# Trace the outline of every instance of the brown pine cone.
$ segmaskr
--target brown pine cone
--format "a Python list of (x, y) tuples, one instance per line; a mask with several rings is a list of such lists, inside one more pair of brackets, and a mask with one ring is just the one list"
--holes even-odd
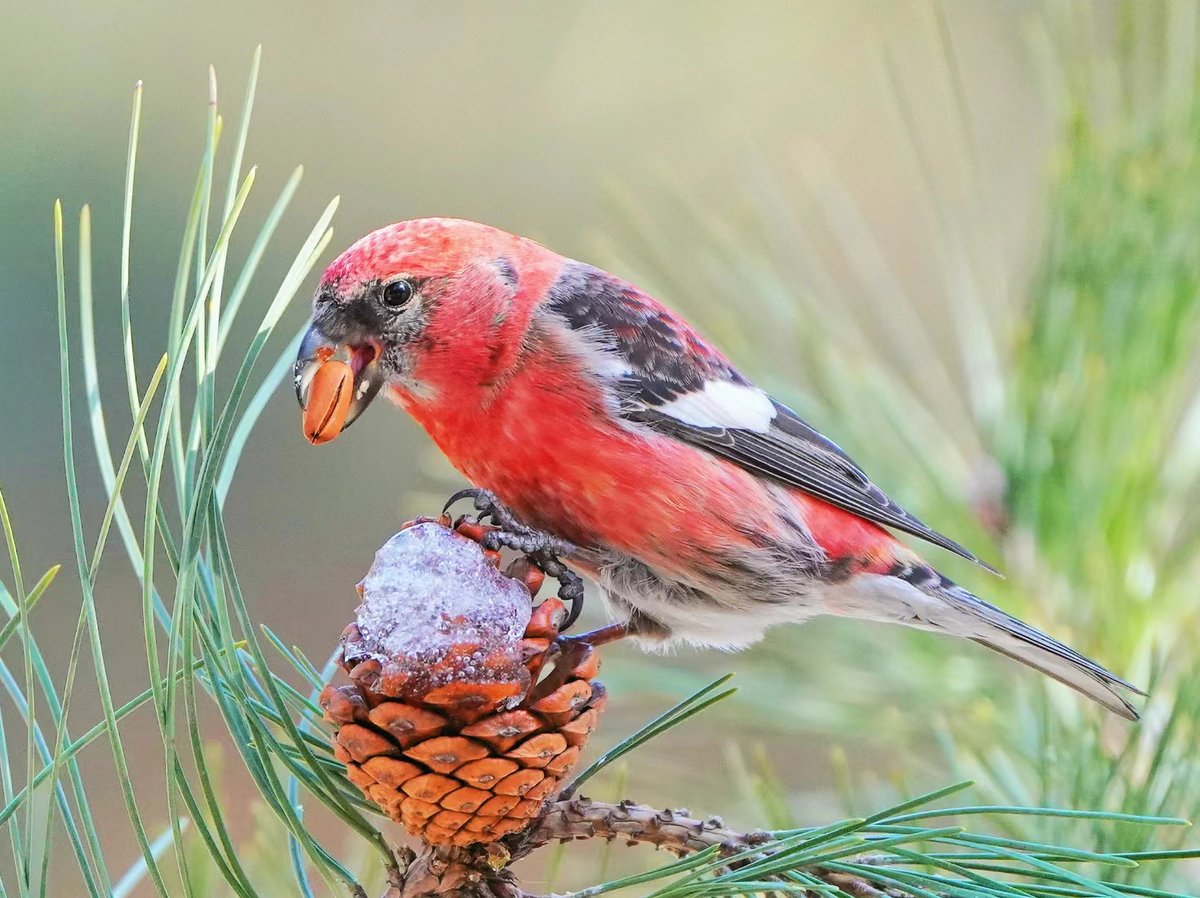
[(346, 767), (348, 777), (375, 804), (414, 835), (434, 844), (466, 845), (491, 842), (530, 826), (576, 763), (604, 705), (605, 693), (596, 676), (599, 656), (590, 645), (557, 643), (566, 608), (556, 597), (531, 606), (543, 576), (526, 558), (517, 560), (502, 574), (499, 553), (484, 551), (478, 542), (487, 528), (468, 519), (452, 530), (446, 517), (412, 523), (386, 543), (358, 588), (363, 601), (342, 637), (341, 665), (353, 682), (325, 688), (319, 701), (334, 729), (334, 754)]

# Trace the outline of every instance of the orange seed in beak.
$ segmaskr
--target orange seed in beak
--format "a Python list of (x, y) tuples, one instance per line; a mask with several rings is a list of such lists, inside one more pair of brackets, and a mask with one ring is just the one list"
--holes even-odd
[(308, 393), (308, 401), (303, 411), (302, 421), (303, 433), (310, 442), (317, 445), (331, 441), (339, 435), (344, 425), (349, 409), (353, 393), (353, 371), (350, 365), (343, 361), (326, 359), (313, 376)]

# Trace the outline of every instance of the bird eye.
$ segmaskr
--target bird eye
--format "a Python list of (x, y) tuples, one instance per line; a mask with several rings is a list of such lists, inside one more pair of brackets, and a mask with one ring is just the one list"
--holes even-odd
[(402, 279), (387, 284), (383, 289), (382, 302), (388, 309), (397, 310), (405, 306), (411, 299), (414, 293), (414, 287), (410, 281)]

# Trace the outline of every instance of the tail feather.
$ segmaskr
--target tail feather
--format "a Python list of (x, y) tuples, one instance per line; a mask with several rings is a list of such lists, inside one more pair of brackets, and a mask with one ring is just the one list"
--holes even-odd
[(1087, 665), (1080, 665), (1076, 662), (1063, 660), (1060, 656), (1015, 640), (1012, 644), (1003, 644), (1001, 639), (989, 639), (985, 637), (973, 637), (974, 641), (1024, 664), (1069, 687), (1098, 703), (1110, 711), (1128, 720), (1135, 721), (1139, 719), (1139, 711), (1118, 692), (1119, 688), (1128, 689), (1140, 695), (1145, 694), (1093, 662), (1087, 661)]
[(875, 581), (891, 581), (889, 608), (880, 618), (904, 623), (920, 628), (963, 636), (1022, 663), (1066, 685), (1129, 721), (1138, 719), (1138, 710), (1121, 694), (1123, 690), (1142, 696), (1144, 692), (1080, 653), (967, 591), (924, 564), (898, 564), (888, 575), (870, 577)]

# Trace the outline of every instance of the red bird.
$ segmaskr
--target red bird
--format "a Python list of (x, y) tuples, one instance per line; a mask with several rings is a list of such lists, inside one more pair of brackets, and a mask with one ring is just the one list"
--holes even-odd
[(347, 350), (355, 389), (345, 424), (352, 422), (381, 389), (420, 423), (459, 471), (474, 485), (492, 492), (520, 521), (570, 543), (570, 560), (590, 574), (630, 634), (660, 645), (673, 641), (731, 649), (749, 646), (774, 624), (799, 623), (823, 614), (890, 622), (969, 638), (1049, 675), (1130, 720), (1137, 714), (1118, 689), (1138, 690), (1089, 659), (971, 594), (938, 573), (884, 529), (903, 531), (977, 562), (965, 548), (928, 527), (894, 503), (840, 448), (754, 384), (682, 318), (636, 287), (600, 269), (561, 256), (530, 240), (473, 222), (439, 218), (401, 222), (371, 233), (350, 247), (325, 271), (314, 299), (311, 327), (297, 361), (297, 392), (304, 405), (312, 372), (333, 348)]

